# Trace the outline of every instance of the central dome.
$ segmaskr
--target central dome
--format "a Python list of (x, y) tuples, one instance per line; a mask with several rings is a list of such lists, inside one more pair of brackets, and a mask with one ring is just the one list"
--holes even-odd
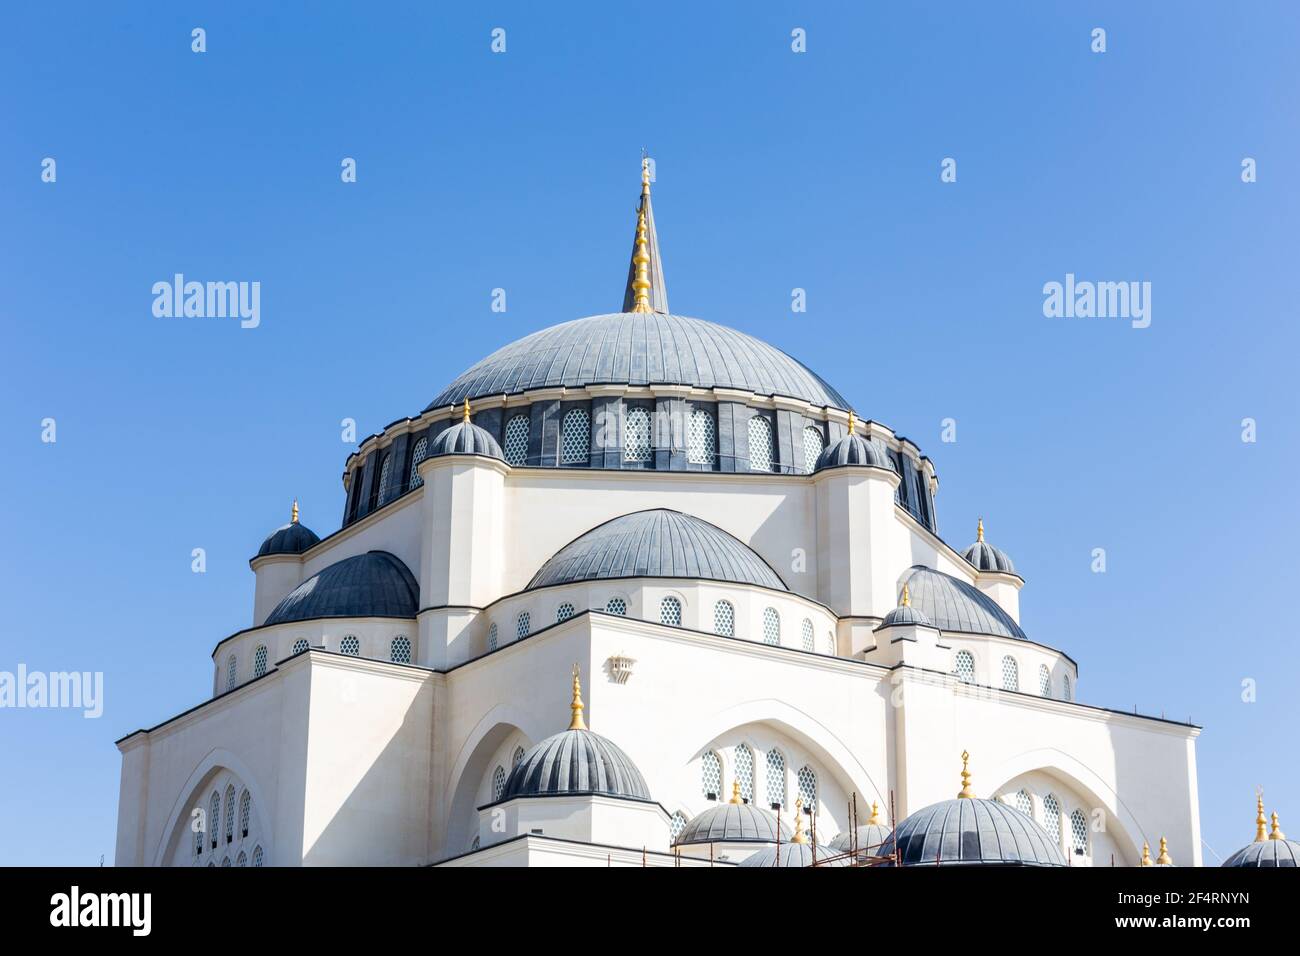
[(847, 409), (847, 401), (818, 375), (776, 347), (737, 330), (695, 318), (650, 312), (609, 314), (583, 318), (549, 327), (502, 347), (463, 373), (429, 404), (425, 411), (487, 396), (519, 393), (538, 388), (617, 384), (638, 386), (673, 385), (744, 390), (765, 396), (781, 396), (804, 400), (814, 405)]

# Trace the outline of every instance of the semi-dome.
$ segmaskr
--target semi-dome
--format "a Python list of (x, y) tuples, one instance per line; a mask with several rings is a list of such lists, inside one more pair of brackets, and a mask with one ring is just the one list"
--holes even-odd
[(1013, 574), (1017, 573), (1010, 557), (1003, 551), (993, 546), (985, 541), (982, 518), (978, 521), (976, 542), (969, 546), (964, 553), (964, 558), (978, 570)]
[(773, 569), (751, 548), (723, 530), (699, 518), (669, 509), (653, 509), (619, 516), (587, 532), (561, 549), (540, 568), (527, 587), (532, 589), (587, 580), (635, 577), (664, 577), (714, 580), (731, 583), (750, 584), (783, 591), (788, 589)]
[(319, 536), (298, 521), (298, 502), (294, 501), (290, 522), (276, 529), (265, 539), (259, 548), (256, 557), (272, 555), (294, 555), (302, 553), (321, 541)]
[(419, 608), (419, 590), (417, 581), (404, 563), (393, 554), (383, 551), (371, 551), (339, 561), (325, 568), (293, 589), (272, 611), (264, 624), (269, 625), (326, 617), (389, 617), (414, 618)]
[(585, 317), (543, 329), (498, 349), (459, 376), (427, 405), (426, 411), (471, 399), (555, 387), (578, 388), (590, 385), (681, 385), (749, 391), (764, 396), (782, 396), (804, 400), (816, 406), (847, 407), (845, 399), (815, 373), (776, 347), (735, 329), (695, 318), (652, 312), (627, 312)]
[(679, 846), (685, 845), (726, 842), (783, 843), (791, 839), (790, 829), (783, 821), (779, 823), (775, 815), (768, 811), (743, 802), (739, 796), (739, 785), (734, 783), (732, 801), (709, 808), (688, 821), (674, 843)]
[(573, 689), (572, 718), (570, 728), (543, 740), (526, 751), (507, 778), (501, 800), (509, 800), (517, 797), (602, 796), (653, 802), (644, 777), (624, 751), (611, 741), (591, 731), (585, 725), (578, 673), (575, 666)]
[(1011, 616), (991, 598), (970, 584), (937, 570), (918, 565), (910, 568), (905, 579), (912, 606), (922, 611), (932, 624), (944, 631), (985, 634), (1027, 640), (1027, 636)]
[(469, 405), (466, 401), (463, 420), (451, 425), (436, 436), (430, 445), (429, 458), (444, 455), (477, 455), (504, 460), (502, 449), (497, 441), (487, 430), (472, 422), (469, 417)]

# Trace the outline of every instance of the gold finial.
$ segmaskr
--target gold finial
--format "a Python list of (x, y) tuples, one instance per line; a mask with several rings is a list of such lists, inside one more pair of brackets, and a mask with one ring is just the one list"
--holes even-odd
[(648, 156), (643, 148), (642, 167), (642, 195), (649, 195), (650, 191), (650, 178), (649, 165), (650, 161)]
[(1257, 810), (1255, 842), (1263, 842), (1267, 840), (1267, 820), (1265, 814), (1262, 798), (1262, 789), (1257, 790)]
[(742, 804), (743, 800), (741, 796), (739, 780), (733, 780), (733, 786), (732, 795), (730, 801), (731, 804)]
[(856, 418), (855, 413), (851, 410), (849, 414), (848, 429), (848, 433), (850, 436), (855, 434), (856, 424)]
[(910, 607), (910, 594), (908, 585), (904, 583), (901, 599), (901, 606), (906, 607)]
[(463, 409), (463, 423), (468, 425), (470, 422), (470, 403), (467, 395), (464, 400)]
[(297, 499), (295, 499), (292, 506), (291, 517), (291, 523), (297, 524), (299, 520), (299, 508)]
[(978, 520), (977, 529), (977, 542), (984, 542), (984, 528), (982, 518), (981, 516)]
[(871, 816), (867, 822), (871, 825), (880, 825), (881, 821), (879, 817), (879, 808), (877, 802), (873, 801), (872, 806), (872, 811)]
[(807, 839), (803, 832), (803, 822), (802, 801), (801, 797), (796, 799), (795, 809), (796, 817), (796, 824), (795, 831), (791, 839), (792, 843), (808, 843)]
[(573, 667), (573, 695), (571, 705), (572, 716), (569, 730), (588, 730), (583, 716), (584, 706), (581, 694), (580, 671), (579, 665), (575, 663)]
[(1271, 840), (1286, 840), (1285, 834), (1280, 829), (1279, 824), (1279, 820), (1277, 812), (1272, 812), (1271, 817), (1272, 828), (1268, 838)]
[(634, 305), (632, 311), (636, 313), (648, 313), (652, 311), (649, 302), (649, 290), (651, 286), (649, 275), (649, 264), (650, 260), (645, 209), (644, 202), (639, 212), (633, 261), (635, 270), (632, 285), (634, 296)]
[(1153, 866), (1149, 851), (1149, 842), (1144, 841), (1140, 866), (1145, 867)]
[(962, 754), (963, 768), (961, 772), (962, 784), (962, 788), (958, 795), (958, 798), (974, 798), (975, 794), (971, 787), (971, 775), (967, 768), (968, 768), (969, 753), (964, 750)]
[(1159, 854), (1156, 860), (1157, 865), (1173, 866), (1173, 862), (1167, 850), (1167, 841), (1165, 837), (1161, 835)]

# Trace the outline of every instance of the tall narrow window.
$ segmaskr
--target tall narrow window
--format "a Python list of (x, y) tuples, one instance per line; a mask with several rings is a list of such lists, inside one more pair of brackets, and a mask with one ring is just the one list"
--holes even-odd
[(1039, 677), (1040, 695), (1046, 697), (1051, 697), (1051, 680), (1050, 671), (1046, 664), (1040, 664), (1039, 671)]
[(627, 605), (625, 600), (621, 597), (613, 597), (607, 602), (606, 609), (607, 613), (621, 616), (625, 616), (627, 612)]
[(701, 763), (701, 778), (702, 792), (708, 799), (717, 800), (721, 794), (721, 761), (716, 753), (709, 751), (703, 755)]
[(263, 676), (266, 672), (268, 655), (267, 648), (263, 645), (258, 645), (254, 654), (254, 662), (253, 675), (255, 678)]
[(954, 663), (954, 673), (962, 682), (971, 683), (974, 679), (974, 657), (969, 651), (963, 650), (959, 650), (955, 656)]
[(673, 814), (670, 820), (670, 836), (671, 842), (675, 842), (685, 828), (687, 821), (685, 816), (679, 811)]
[(563, 602), (558, 608), (556, 614), (557, 623), (565, 621), (574, 616), (575, 612), (574, 604), (567, 602)]
[(427, 437), (421, 437), (416, 442), (413, 449), (408, 484), (409, 489), (419, 488), (423, 483), (423, 479), (419, 476), (418, 467), (427, 456), (428, 442)]
[(682, 609), (681, 602), (675, 597), (669, 596), (662, 599), (660, 609), (660, 623), (672, 626), (680, 626), (682, 622)]
[(826, 638), (826, 654), (829, 656), (837, 656), (836, 640), (834, 633), (828, 631)]
[(379, 505), (386, 503), (388, 499), (388, 480), (391, 468), (392, 457), (391, 453), (385, 453), (382, 460), (377, 485), (372, 496)]
[(295, 655), (304, 652), (308, 649), (309, 645), (307, 640), (303, 638), (295, 640), (292, 647), (292, 654)]
[(227, 786), (225, 793), (224, 812), (224, 830), (225, 840), (227, 844), (233, 842), (235, 815), (235, 800), (236, 794), (233, 784)]
[(582, 408), (575, 408), (568, 411), (562, 419), (561, 438), (561, 464), (575, 464), (584, 463), (589, 460), (590, 442), (590, 419), (587, 411)]
[(767, 419), (761, 415), (755, 415), (750, 418), (748, 426), (748, 437), (750, 469), (754, 471), (772, 472), (774, 458), (771, 426)]
[(806, 426), (803, 431), (804, 473), (809, 474), (814, 472), (819, 458), (824, 448), (824, 441), (820, 430), (812, 426)]
[(1072, 700), (1071, 691), (1071, 681), (1068, 673), (1063, 675), (1063, 698), (1066, 702)]
[(1083, 853), (1087, 853), (1088, 843), (1088, 827), (1086, 818), (1082, 810), (1076, 808), (1070, 815), (1071, 833), (1073, 849)]
[(763, 642), (772, 645), (780, 645), (780, 620), (777, 611), (773, 608), (768, 607), (763, 610)]
[(247, 837), (249, 829), (251, 814), (251, 796), (248, 790), (244, 790), (241, 794), (239, 808), (239, 829), (241, 839)]
[(504, 450), (505, 461), (511, 465), (521, 465), (526, 459), (528, 450), (530, 423), (529, 414), (518, 414), (513, 416), (508, 420), (504, 435)]
[(803, 650), (810, 652), (814, 651), (814, 630), (813, 625), (810, 619), (805, 618), (802, 623), (801, 628), (801, 646)]
[(799, 794), (803, 802), (803, 807), (816, 813), (818, 789), (816, 773), (809, 766), (804, 766), (799, 770), (797, 775)]
[(395, 663), (406, 664), (411, 664), (411, 644), (410, 639), (403, 635), (399, 635), (393, 639), (390, 645), (390, 660)]
[(525, 749), (521, 746), (517, 746), (513, 752), (511, 760), (512, 770), (522, 761), (525, 755)]
[(489, 628), (487, 641), (488, 651), (494, 651), (497, 649), (499, 640), (499, 631), (497, 623), (492, 623)]
[(1003, 657), (1001, 664), (1002, 670), (1002, 689), (1010, 691), (1018, 691), (1019, 687), (1018, 666), (1016, 660), (1012, 657), (1008, 655)]
[(1055, 843), (1059, 844), (1061, 833), (1061, 813), (1059, 801), (1053, 794), (1048, 794), (1043, 800), (1044, 816), (1044, 825), (1049, 835)]
[(252, 858), (252, 867), (262, 867), (264, 864), (264, 851), (260, 845), (255, 847)]
[(210, 799), (208, 817), (205, 825), (210, 838), (211, 846), (214, 850), (218, 844), (220, 821), (220, 795), (214, 790)]
[(728, 601), (720, 600), (715, 604), (714, 613), (714, 631), (717, 635), (730, 637), (734, 636), (735, 618), (734, 608)]
[(688, 463), (712, 466), (716, 463), (717, 453), (716, 425), (712, 414), (703, 409), (696, 409), (691, 412), (688, 430)]
[(340, 643), (340, 653), (349, 656), (359, 656), (360, 650), (359, 640), (356, 636), (350, 635), (346, 635)]
[(648, 410), (640, 407), (629, 409), (625, 421), (624, 450), (624, 461), (642, 463), (652, 461), (651, 419)]
[(493, 801), (499, 801), (504, 794), (506, 782), (506, 773), (503, 767), (498, 764), (493, 773), (493, 781), (492, 785)]
[(1032, 818), (1032, 801), (1030, 796), (1026, 791), (1022, 789), (1015, 796), (1015, 803), (1017, 810), (1028, 817)]
[(735, 777), (740, 786), (741, 797), (745, 800), (752, 803), (754, 798), (754, 757), (752, 749), (747, 745), (742, 743), (735, 748)]
[(233, 866), (228, 855), (222, 859), (221, 867), (225, 868)]
[(531, 627), (530, 620), (530, 612), (524, 611), (519, 614), (517, 618), (516, 635), (517, 640), (526, 637), (530, 632)]
[(227, 678), (226, 680), (227, 690), (233, 689), (236, 685), (237, 677), (237, 667), (235, 655), (231, 654), (228, 658), (227, 663)]
[(777, 804), (784, 807), (786, 803), (786, 766), (785, 759), (781, 751), (775, 749), (768, 751), (766, 758), (766, 791), (769, 804)]
[(247, 858), (244, 851), (240, 851), (237, 857), (235, 865), (237, 867), (247, 867)]

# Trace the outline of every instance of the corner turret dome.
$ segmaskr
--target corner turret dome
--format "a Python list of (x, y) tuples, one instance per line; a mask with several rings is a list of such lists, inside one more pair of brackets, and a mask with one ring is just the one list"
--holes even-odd
[(845, 435), (822, 451), (817, 461), (815, 470), (845, 466), (854, 466), (877, 467), (894, 471), (893, 463), (882, 447), (875, 442), (856, 435), (856, 417), (850, 412), (849, 429)]
[(462, 420), (448, 427), (435, 437), (431, 443), (428, 458), (446, 455), (476, 455), (504, 460), (504, 455), (498, 442), (488, 431), (470, 420), (469, 401), (464, 399), (464, 414)]
[(888, 612), (885, 616), (880, 627), (888, 627), (898, 625), (912, 625), (932, 627), (934, 626), (925, 613), (918, 608), (911, 606), (910, 593), (908, 585), (904, 584), (899, 606)]
[(290, 522), (276, 529), (263, 541), (255, 557), (262, 557), (272, 555), (294, 555), (303, 553), (321, 540), (313, 531), (300, 523), (298, 517), (298, 505), (296, 500), (293, 505)]
[(997, 572), (1013, 574), (1017, 573), (1010, 557), (1004, 552), (985, 541), (982, 517), (977, 524), (977, 541), (968, 547), (964, 553), (964, 558), (979, 571), (986, 572)]

